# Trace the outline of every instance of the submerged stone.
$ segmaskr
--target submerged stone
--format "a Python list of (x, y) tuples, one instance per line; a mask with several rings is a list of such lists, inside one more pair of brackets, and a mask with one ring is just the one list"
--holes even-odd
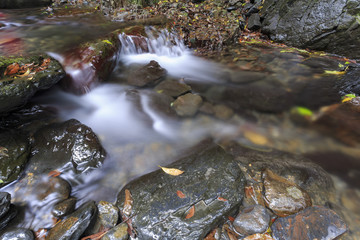
[(154, 89), (156, 92), (171, 96), (172, 97), (177, 97), (187, 92), (191, 91), (191, 87), (190, 86), (175, 80), (165, 80), (158, 84)]
[(54, 216), (57, 218), (61, 218), (73, 212), (75, 208), (75, 206), (77, 199), (73, 197), (72, 197), (59, 202), (55, 205), (53, 210), (52, 211), (53, 216)]
[(265, 207), (261, 205), (254, 205), (246, 208), (241, 211), (235, 219), (233, 225), (237, 232), (245, 236), (257, 233), (262, 233), (266, 231), (268, 229), (270, 221), (270, 215)]
[(72, 170), (78, 173), (83, 173), (91, 170), (100, 167), (105, 158), (105, 151), (101, 145), (99, 140), (93, 131), (88, 127), (80, 123), (79, 121), (73, 119), (62, 123), (56, 123), (46, 126), (38, 131), (34, 136), (33, 152), (34, 154), (30, 160), (27, 172), (34, 173), (48, 173), (51, 171), (57, 170), (62, 172)]
[(17, 228), (17, 229), (9, 231), (8, 231), (1, 236), (1, 239), (4, 240), (35, 240), (33, 232), (31, 230), (23, 228)]
[(271, 227), (273, 234), (274, 239), (291, 240), (303, 240), (324, 239), (331, 240), (336, 238), (341, 235), (347, 231), (347, 227), (343, 220), (333, 211), (329, 209), (322, 206), (313, 206), (306, 209), (294, 215), (282, 218), (278, 218)]
[(294, 183), (287, 180), (286, 179), (275, 174), (271, 170), (266, 169), (263, 173), (262, 177), (263, 179), (265, 204), (276, 214), (283, 217), (292, 214), (296, 213), (305, 208), (311, 206), (312, 202), (310, 196), (301, 188)]
[(202, 99), (199, 95), (191, 94), (193, 93), (188, 93), (177, 98), (173, 103), (173, 107), (178, 115), (184, 117), (190, 117), (196, 114), (202, 104)]
[(84, 204), (73, 213), (68, 216), (68, 217), (57, 224), (51, 229), (45, 239), (48, 240), (71, 240), (80, 239), (80, 237), (88, 227), (97, 213), (97, 209), (94, 202), (88, 202)]
[[(125, 186), (119, 194), (116, 203), (122, 213), (130, 213), (131, 217), (131, 223), (139, 239), (200, 239), (204, 237), (225, 218), (238, 208), (242, 201), (244, 188), (244, 177), (242, 172), (234, 159), (218, 146), (210, 146), (206, 148), (202, 148), (192, 152), (187, 156), (166, 167), (183, 170), (185, 173), (175, 176), (166, 173), (160, 169), (134, 180)], [(132, 196), (132, 204), (129, 205), (129, 194)], [(128, 196), (125, 201), (125, 195)]]

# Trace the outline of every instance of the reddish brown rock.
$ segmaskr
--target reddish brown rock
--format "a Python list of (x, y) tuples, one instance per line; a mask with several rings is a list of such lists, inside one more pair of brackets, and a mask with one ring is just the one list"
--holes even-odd
[(282, 218), (278, 218), (271, 227), (273, 234), (274, 239), (289, 240), (307, 240), (322, 239), (331, 240), (336, 238), (341, 235), (347, 231), (347, 227), (343, 220), (333, 211), (327, 208), (320, 206), (313, 206), (306, 209), (294, 215)]
[(286, 179), (273, 173), (273, 172), (267, 169), (262, 173), (262, 177), (265, 191), (264, 190), (265, 203), (275, 214), (281, 217), (287, 216), (298, 212), (312, 205), (311, 199), (307, 192), (294, 183), (289, 181)]

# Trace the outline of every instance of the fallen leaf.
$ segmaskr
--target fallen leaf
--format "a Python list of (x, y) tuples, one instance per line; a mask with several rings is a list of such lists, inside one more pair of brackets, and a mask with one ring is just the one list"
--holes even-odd
[(303, 107), (297, 106), (299, 107), (295, 107), (293, 111), (302, 116), (307, 116), (309, 117), (313, 115), (313, 113), (310, 109)]
[(113, 43), (108, 40), (102, 40), (102, 42), (112, 45), (112, 44)]
[(50, 171), (48, 174), (49, 177), (56, 177), (60, 175), (61, 173), (61, 172), (57, 170), (52, 170), (54, 171)]
[(244, 137), (253, 143), (259, 145), (264, 145), (268, 143), (268, 139), (266, 137), (252, 131), (244, 131)]
[(235, 218), (230, 216), (227, 218), (232, 222), (234, 222)]
[(187, 215), (186, 215), (185, 219), (189, 219), (194, 216), (195, 210), (195, 206), (192, 206), (189, 210)]
[(166, 173), (170, 175), (177, 176), (182, 174), (183, 172), (184, 174), (184, 171), (174, 168), (170, 168), (162, 167), (159, 165), (160, 168)]
[(6, 69), (4, 73), (4, 76), (8, 75), (12, 75), (17, 73), (19, 71), (20, 67), (18, 63), (14, 63), (10, 65), (6, 68)]
[(107, 228), (97, 233), (81, 238), (81, 240), (98, 240), (102, 238), (109, 230), (109, 228)]
[(177, 192), (178, 197), (183, 198), (187, 197), (186, 196), (184, 193), (179, 190)]
[(226, 199), (221, 197), (216, 198), (220, 201), (224, 201), (224, 202), (229, 200)]
[(132, 210), (133, 201), (130, 191), (127, 189), (125, 189), (125, 199), (123, 209), (122, 211), (124, 215), (128, 218), (130, 217)]
[(46, 58), (48, 59), (44, 59), (41, 65), (42, 66), (48, 66), (51, 60), (50, 58)]
[(215, 229), (211, 231), (204, 239), (205, 240), (216, 240), (215, 236), (217, 232), (217, 229)]
[(21, 75), (17, 75), (17, 77), (24, 77), (29, 75), (30, 73), (30, 68), (28, 68), (25, 73)]
[(346, 73), (346, 71), (335, 71), (325, 70), (324, 73), (327, 74), (337, 75), (341, 75)]

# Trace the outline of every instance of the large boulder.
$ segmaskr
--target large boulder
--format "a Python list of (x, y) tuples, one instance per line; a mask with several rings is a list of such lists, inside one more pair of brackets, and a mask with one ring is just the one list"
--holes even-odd
[[(135, 230), (139, 239), (203, 239), (206, 235), (210, 231), (219, 224), (235, 210), (237, 210), (242, 201), (245, 182), (244, 176), (237, 163), (232, 156), (228, 154), (220, 147), (211, 145), (194, 152), (188, 156), (181, 159), (168, 166), (170, 168), (175, 168), (185, 172), (175, 176), (166, 173), (160, 169), (134, 180), (125, 186), (118, 195), (117, 202), (123, 217), (130, 216), (131, 220), (127, 221)], [(128, 203), (132, 200), (132, 204)]]
[(346, 56), (350, 58), (359, 58), (360, 54), (360, 50), (358, 47), (360, 43), (360, 30), (359, 25), (360, 3), (358, 0), (351, 0), (347, 1), (341, 0), (322, 1), (300, 0), (295, 1), (281, 0), (266, 0), (260, 12), (263, 19), (262, 26), (262, 31), (270, 36), (270, 39), (298, 47), (316, 49)]
[(0, 74), (1, 78), (0, 85), (0, 114), (2, 113), (11, 111), (24, 105), (37, 91), (50, 88), (66, 75), (59, 63), (55, 60), (45, 55), (40, 56), (28, 57), (0, 57)]

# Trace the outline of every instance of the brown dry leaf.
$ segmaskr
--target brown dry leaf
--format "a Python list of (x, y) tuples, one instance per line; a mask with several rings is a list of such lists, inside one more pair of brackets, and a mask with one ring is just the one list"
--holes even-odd
[(186, 196), (184, 193), (179, 190), (177, 192), (178, 197), (183, 198), (187, 197)]
[(215, 236), (217, 232), (217, 229), (215, 229), (211, 231), (204, 239), (205, 240), (216, 240)]
[(133, 201), (130, 191), (127, 189), (125, 189), (125, 199), (123, 209), (123, 211), (122, 211), (124, 215), (128, 218), (130, 217), (132, 210)]
[(41, 65), (42, 66), (48, 66), (51, 60), (50, 58), (46, 58), (48, 59), (44, 59)]
[(186, 215), (185, 219), (189, 219), (194, 216), (195, 210), (195, 206), (192, 206), (189, 210), (187, 215)]
[(184, 174), (184, 171), (174, 168), (170, 168), (162, 167), (159, 165), (160, 168), (166, 173), (170, 175), (177, 176), (182, 174), (183, 172)]
[(244, 131), (244, 137), (253, 143), (259, 145), (264, 145), (268, 143), (268, 139), (264, 136), (254, 132), (250, 131)]
[(20, 67), (18, 63), (14, 63), (10, 65), (6, 68), (6, 69), (4, 73), (4, 76), (8, 75), (12, 75), (17, 73), (19, 71)]
[(56, 177), (60, 175), (61, 173), (61, 172), (57, 170), (52, 170), (54, 171), (50, 171), (48, 174), (49, 177)]
[(105, 229), (95, 234), (91, 235), (81, 238), (81, 240), (98, 240), (102, 238), (109, 230), (109, 228), (105, 228)]
[(229, 201), (227, 199), (220, 197), (216, 198), (220, 201), (225, 201), (223, 202)]

